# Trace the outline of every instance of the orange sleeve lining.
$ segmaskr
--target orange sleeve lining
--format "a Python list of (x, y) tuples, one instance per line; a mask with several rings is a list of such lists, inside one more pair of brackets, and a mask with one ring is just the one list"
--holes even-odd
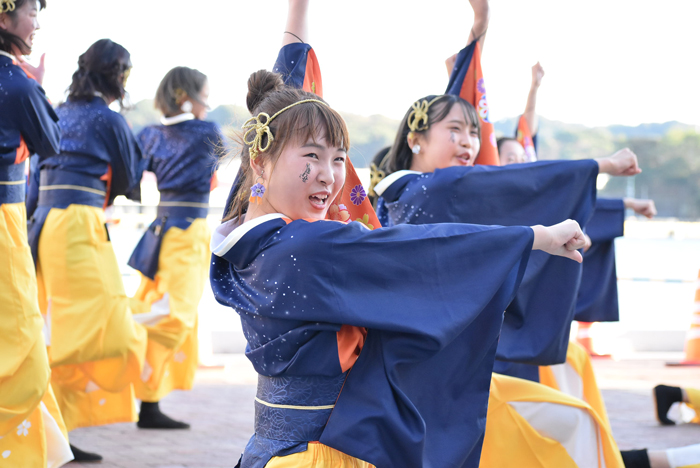
[(360, 354), (367, 334), (367, 330), (363, 328), (346, 325), (342, 325), (341, 329), (337, 333), (338, 353), (342, 371), (345, 372), (353, 366)]

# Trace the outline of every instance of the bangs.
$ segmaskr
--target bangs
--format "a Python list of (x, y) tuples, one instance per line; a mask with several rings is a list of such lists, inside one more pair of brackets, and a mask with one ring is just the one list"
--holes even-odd
[(271, 125), (275, 139), (272, 144), (280, 150), (292, 142), (303, 144), (310, 140), (316, 143), (318, 139), (325, 138), (327, 146), (342, 149), (347, 152), (350, 144), (347, 126), (343, 119), (337, 112), (326, 105), (315, 103), (305, 103), (288, 110), (275, 119), (279, 121), (277, 128)]
[[(469, 102), (458, 96), (454, 95), (443, 95), (430, 107), (429, 114), (429, 127), (436, 123), (445, 119), (452, 110), (455, 105), (459, 105), (462, 111), (466, 124), (476, 127), (480, 135), (480, 120), (474, 107)], [(434, 96), (428, 96), (422, 100), (430, 101)]]
[[(291, 144), (304, 145), (310, 141), (318, 145), (322, 139), (328, 148), (339, 149), (347, 153), (350, 147), (349, 131), (343, 118), (317, 95), (284, 85), (280, 75), (261, 70), (252, 75), (248, 82), (247, 107), (252, 116), (243, 126), (241, 130), (234, 131), (231, 135), (234, 145), (231, 151), (219, 160), (225, 160), (238, 153), (242, 159), (236, 184), (229, 197), (230, 201), (224, 221), (242, 216), (248, 210), (250, 189), (259, 177), (253, 167), (251, 156), (252, 144), (256, 147), (255, 156), (256, 164), (264, 165), (271, 162), (273, 173), (277, 162), (286, 147)], [(345, 161), (350, 164), (349, 156)]]
[(480, 135), (480, 120), (475, 109), (473, 105), (472, 105), (464, 99), (460, 98), (458, 102), (462, 110), (465, 119), (468, 125), (476, 127)]

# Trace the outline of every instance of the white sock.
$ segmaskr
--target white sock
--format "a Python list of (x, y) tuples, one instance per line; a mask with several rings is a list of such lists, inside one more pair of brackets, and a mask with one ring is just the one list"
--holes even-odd
[(667, 449), (666, 452), (668, 459), (671, 468), (680, 468), (700, 464), (700, 444), (696, 444), (687, 446)]

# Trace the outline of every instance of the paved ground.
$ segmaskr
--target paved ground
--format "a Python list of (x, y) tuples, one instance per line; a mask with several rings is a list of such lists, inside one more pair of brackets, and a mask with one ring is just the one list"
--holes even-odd
[[(677, 361), (680, 354), (667, 356), (649, 353), (647, 356), (638, 354), (632, 359), (617, 361), (596, 359), (593, 361), (599, 386), (602, 391), (611, 422), (614, 436), (621, 450), (640, 448), (660, 449), (691, 444), (700, 443), (700, 425), (692, 424), (681, 424), (671, 427), (659, 425), (656, 421), (651, 388), (660, 383), (678, 386), (700, 388), (700, 367), (665, 367), (665, 361)], [(677, 419), (676, 414), (672, 408), (671, 419)]]
[[(242, 449), (252, 433), (253, 407), (252, 403), (255, 392), (255, 374), (242, 355), (220, 356), (226, 367), (199, 370), (194, 390), (190, 392), (175, 392), (161, 403), (163, 411), (174, 417), (191, 423), (192, 429), (188, 431), (154, 431), (138, 430), (134, 424), (122, 424), (72, 431), (71, 442), (81, 448), (101, 453), (106, 460), (100, 465), (70, 464), (70, 468), (98, 466), (104, 468), (234, 468)], [(664, 367), (664, 360), (675, 356), (653, 355), (635, 355), (622, 361), (594, 360), (597, 375), (608, 409), (615, 437), (621, 449), (646, 447), (659, 449), (700, 442), (700, 425), (684, 424), (672, 427), (662, 427), (657, 424), (652, 407), (651, 388), (659, 382), (675, 385), (700, 387), (700, 368)]]

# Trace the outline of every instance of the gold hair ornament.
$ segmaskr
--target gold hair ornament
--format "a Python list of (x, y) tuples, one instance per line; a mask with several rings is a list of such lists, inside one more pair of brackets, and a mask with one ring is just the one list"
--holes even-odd
[(15, 0), (0, 0), (0, 13), (6, 13), (14, 11), (16, 6), (15, 4)]
[[(305, 99), (294, 103), (278, 111), (271, 117), (265, 112), (259, 113), (256, 117), (252, 117), (246, 121), (242, 127), (243, 131), (247, 129), (243, 136), (243, 140), (245, 144), (250, 146), (249, 150), (250, 160), (255, 160), (259, 154), (267, 151), (270, 147), (274, 139), (273, 135), (268, 125), (278, 116), (285, 111), (300, 104), (310, 102), (314, 102), (329, 106), (323, 101), (315, 99)], [(264, 147), (262, 145), (263, 136), (267, 136), (267, 141)], [(248, 139), (252, 132), (253, 136), (252, 139)]]
[(420, 131), (424, 131), (428, 129), (428, 124), (429, 120), (428, 113), (430, 106), (443, 96), (439, 96), (428, 102), (426, 99), (424, 99), (414, 102), (412, 106), (412, 110), (409, 115), (407, 121), (408, 126), (411, 132)]
[(369, 195), (373, 197), (377, 195), (374, 189), (378, 183), (382, 181), (386, 176), (385, 171), (381, 170), (374, 162), (370, 166), (370, 180)]
[(181, 88), (176, 88), (174, 92), (175, 101), (178, 106), (182, 105), (185, 100), (187, 100), (188, 96), (187, 92)]
[(125, 89), (127, 82), (127, 81), (130, 75), (131, 69), (131, 67), (128, 67), (123, 73), (123, 78), (122, 85)]

